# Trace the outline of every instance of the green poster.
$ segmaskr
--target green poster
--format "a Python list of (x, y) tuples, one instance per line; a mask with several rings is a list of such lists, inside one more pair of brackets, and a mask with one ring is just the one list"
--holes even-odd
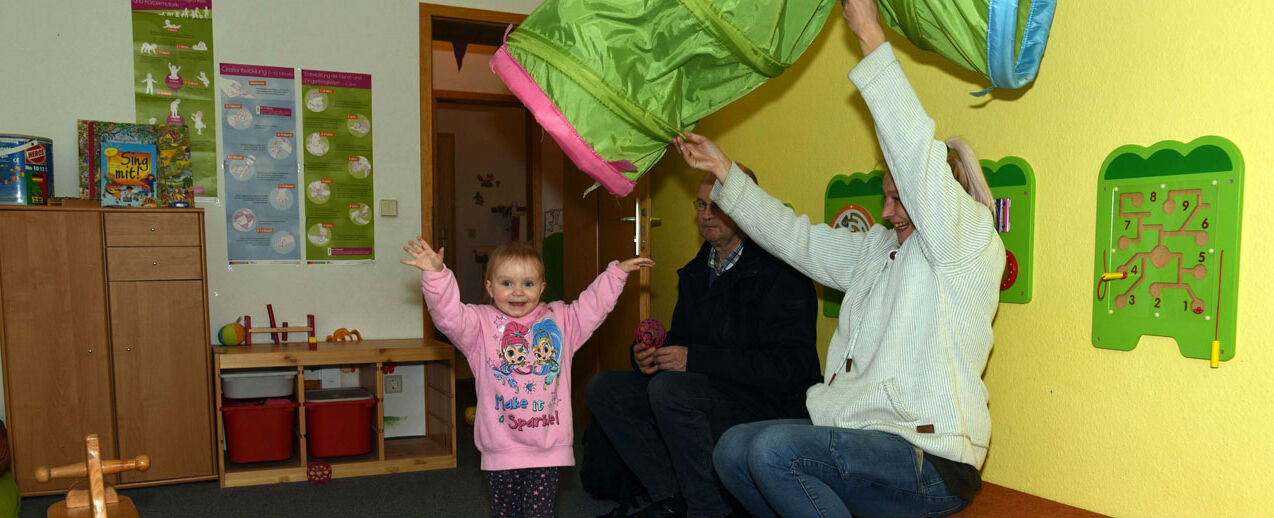
[(201, 197), (217, 197), (216, 124), (212, 20), (211, 0), (132, 0), (135, 110), (137, 123), (187, 125), (190, 137), (192, 169), (195, 195)]
[(302, 70), (302, 134), (305, 152), (304, 159), (306, 258), (310, 263), (374, 259), (373, 164), (373, 134), (371, 76), (366, 74)]

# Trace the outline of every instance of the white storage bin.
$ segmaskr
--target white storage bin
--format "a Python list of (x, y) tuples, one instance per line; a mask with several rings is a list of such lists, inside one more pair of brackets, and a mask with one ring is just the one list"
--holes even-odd
[(223, 372), (219, 375), (222, 380), (222, 395), (227, 398), (237, 399), (248, 398), (265, 398), (291, 396), (295, 393), (295, 377), (298, 372), (294, 369), (272, 369), (270, 370), (243, 370)]

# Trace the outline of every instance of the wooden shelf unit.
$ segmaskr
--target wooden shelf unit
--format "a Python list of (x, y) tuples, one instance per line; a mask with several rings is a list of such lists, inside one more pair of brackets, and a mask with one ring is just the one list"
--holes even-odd
[(59, 479), (43, 484), (34, 480), (35, 467), (81, 462), (85, 435), (97, 434), (103, 458), (129, 458), (145, 453), (155, 460), (150, 470), (107, 474), (105, 482), (124, 488), (216, 479), (217, 467), (208, 336), (204, 224), (203, 209), (155, 209), (0, 205), (0, 334), (6, 419), (13, 456), (13, 471), (23, 497), (67, 492), (75, 480)]
[[(456, 467), (455, 400), (454, 380), (455, 350), (451, 345), (426, 339), (382, 339), (357, 342), (320, 342), (312, 351), (306, 343), (265, 344), (246, 346), (214, 347), (214, 377), (217, 411), (218, 445), (224, 444), (221, 407), (221, 371), (250, 368), (291, 367), (297, 368), (296, 385), (297, 413), (294, 432), (296, 436), (293, 457), (285, 461), (241, 464), (229, 462), (223, 449), (219, 449), (220, 483), (222, 487), (229, 487), (306, 481), (309, 458), (307, 452), (303, 369), (307, 367), (346, 365), (360, 366), (360, 385), (376, 396), (377, 402), (372, 425), (372, 450), (366, 455), (322, 459), (331, 464), (333, 478), (339, 478), (452, 468)], [(382, 366), (389, 363), (423, 363), (425, 367), (425, 394), (428, 436), (384, 439), (384, 399)]]

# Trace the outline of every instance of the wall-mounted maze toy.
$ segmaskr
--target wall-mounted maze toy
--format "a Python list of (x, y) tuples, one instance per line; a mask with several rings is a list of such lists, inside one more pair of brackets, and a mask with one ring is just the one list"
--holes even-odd
[(1221, 137), (1205, 136), (1188, 143), (1164, 141), (1149, 147), (1125, 145), (1108, 154), (1100, 172), (1097, 194), (1096, 248), (1094, 253), (1092, 343), (1097, 348), (1127, 350), (1135, 349), (1142, 335), (1173, 337), (1183, 357), (1209, 359), (1213, 368), (1234, 356), (1244, 162), (1236, 145)]
[(994, 217), (996, 228), (1006, 249), (1006, 263), (1000, 286), (1000, 303), (1029, 303), (1032, 297), (1033, 263), (1035, 178), (1032, 167), (1023, 158), (1010, 156), (997, 161), (982, 160), (981, 165), (995, 201)]
[[(1034, 214), (1035, 183), (1033, 169), (1023, 158), (1010, 156), (997, 161), (981, 160), (982, 170), (995, 199), (993, 220), (1006, 249), (1006, 267), (1000, 286), (1000, 302), (1015, 303), (1028, 303), (1032, 295)], [(883, 209), (882, 187), (884, 172), (879, 169), (869, 172), (850, 175), (835, 175), (826, 186), (824, 205), (824, 221), (834, 228), (848, 228), (854, 231), (866, 231), (875, 224), (890, 225), (880, 215)], [(824, 286), (822, 292), (824, 316), (837, 318), (844, 293)]]

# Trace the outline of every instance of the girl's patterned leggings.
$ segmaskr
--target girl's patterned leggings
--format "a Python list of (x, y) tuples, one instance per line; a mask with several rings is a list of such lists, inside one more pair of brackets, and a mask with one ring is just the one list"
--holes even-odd
[(484, 472), (489, 483), (492, 497), (491, 516), (495, 518), (527, 518), (552, 517), (554, 501), (559, 481), (559, 467), (554, 467), (489, 471)]

